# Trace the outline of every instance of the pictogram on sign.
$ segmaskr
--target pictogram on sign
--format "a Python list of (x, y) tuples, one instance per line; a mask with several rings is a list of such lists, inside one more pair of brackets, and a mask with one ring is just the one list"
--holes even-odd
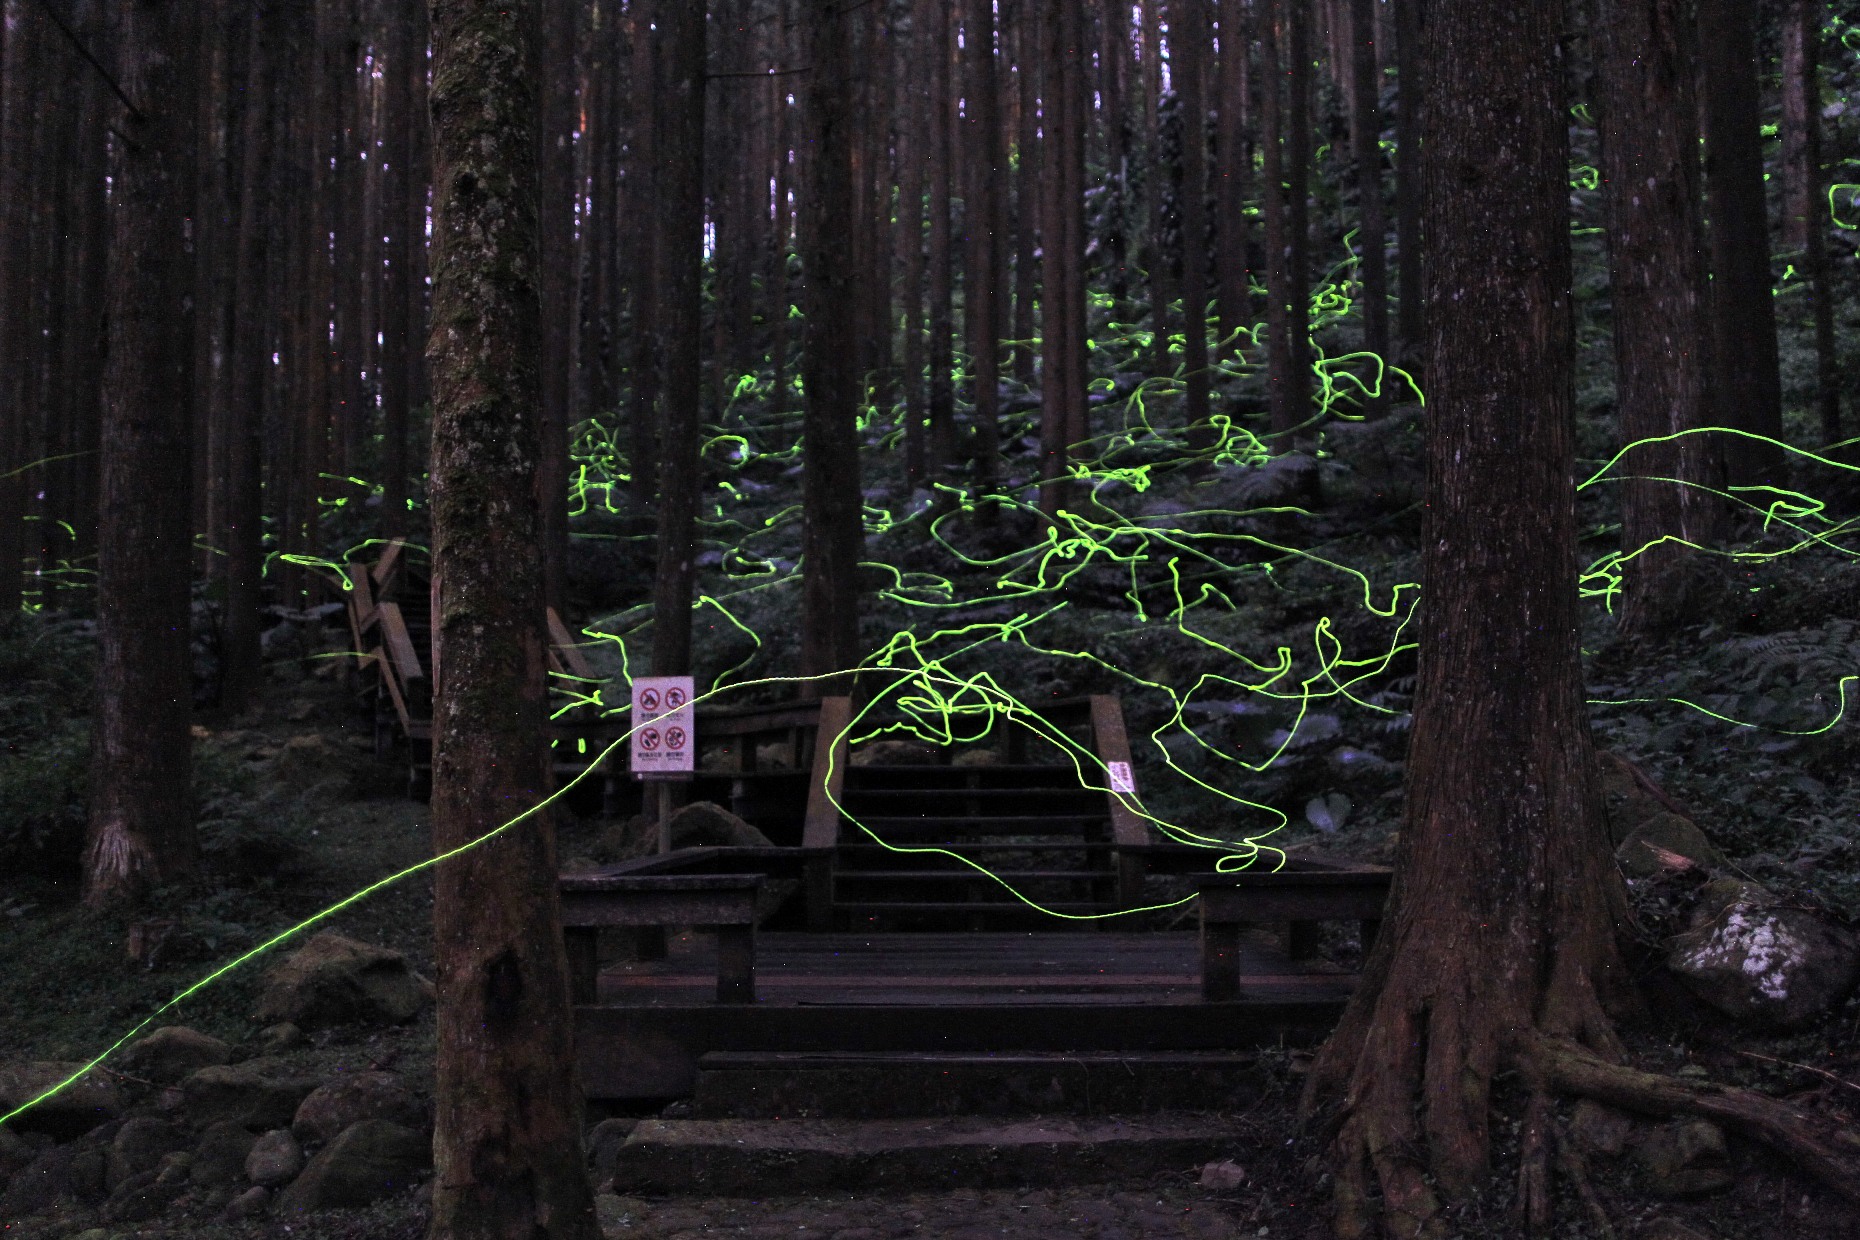
[(692, 702), (694, 695), (693, 678), (687, 677), (641, 677), (634, 680), (632, 690), (634, 729), (631, 750), (631, 768), (635, 775), (650, 778), (688, 778), (694, 771), (695, 732)]

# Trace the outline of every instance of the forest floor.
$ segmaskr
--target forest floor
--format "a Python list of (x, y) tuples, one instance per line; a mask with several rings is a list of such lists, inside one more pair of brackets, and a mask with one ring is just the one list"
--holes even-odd
[[(922, 522), (874, 530), (868, 554), (900, 575), (877, 592), (863, 620), (868, 647), (929, 627), (995, 638), (951, 656), (952, 641), (926, 650), (965, 677), (986, 674), (1029, 701), (1084, 692), (1124, 693), (1146, 806), (1166, 821), (1207, 826), (1226, 837), (1386, 861), (1398, 826), (1413, 656), (1399, 652), (1401, 585), (1416, 576), (1418, 432), (1400, 416), (1379, 427), (1339, 429), (1318, 467), (1326, 506), (1297, 536), (1328, 563), (1286, 556), (1267, 573), (1254, 561), (1211, 573), (1205, 560), (1074, 555), (1078, 572), (1058, 585), (1031, 560), (994, 560), (1039, 538), (1020, 512), (991, 524), (958, 513), (925, 538)], [(374, 757), (372, 727), (346, 694), (335, 634), (280, 624), (262, 706), (239, 720), (199, 716), (195, 786), (206, 864), (197, 881), (156, 895), (154, 907), (175, 924), (150, 964), (128, 958), (129, 919), (76, 908), (74, 859), (82, 828), (91, 639), (84, 622), (49, 613), (0, 628), (0, 940), (0, 1059), (88, 1060), (218, 964), (428, 856), (428, 811), (405, 799), (405, 765)], [(1860, 906), (1860, 733), (1846, 717), (1860, 654), (1860, 572), (1845, 553), (1781, 528), (1745, 524), (1735, 545), (1750, 557), (1705, 564), (1684, 625), (1653, 644), (1618, 644), (1604, 609), (1594, 606), (1583, 636), (1596, 740), (1645, 770), (1703, 829), (1725, 858), (1722, 869), (1853, 926)], [(1239, 1121), (1254, 1136), (1233, 1151), (1247, 1178), (1233, 1190), (1201, 1189), (1195, 1167), (1153, 1183), (1021, 1194), (964, 1190), (902, 1197), (825, 1194), (758, 1201), (600, 1197), (607, 1236), (1065, 1236), (1324, 1236), (1327, 1194), (1296, 1116), (1303, 1055), (1269, 1056), (1275, 1088)], [(1860, 1000), (1850, 998), (1796, 1029), (1770, 1032), (1733, 1023), (1666, 984), (1648, 1024), (1625, 1032), (1639, 1067), (1757, 1088), (1851, 1124), (1860, 1102)], [(1700, 1198), (1660, 1199), (1632, 1157), (1594, 1159), (1594, 1192), (1623, 1240), (1799, 1240), (1860, 1235), (1850, 1210), (1766, 1150), (1733, 1137), (1726, 1152), (1729, 1186)], [(1224, 467), (1102, 488), (1123, 519), (1206, 551), (1249, 538), (1287, 539), (1281, 518), (1234, 514), (1276, 501), (1277, 468)], [(732, 610), (697, 626), (700, 668), (783, 667), (794, 651), (793, 596), (759, 588), (729, 593), (726, 529), (702, 587)], [(417, 873), (333, 914), (317, 927), (397, 949), (431, 976), (431, 881)], [(396, 1030), (324, 1030), (292, 1054), (320, 1076), (386, 1063), (415, 1083), (431, 1081), (431, 1015)], [(226, 974), (156, 1022), (187, 1024), (254, 1055), (260, 959)], [(602, 616), (596, 582), (639, 582), (649, 542), (616, 518), (579, 551), (574, 573), (591, 631), (626, 631), (625, 613)], [(333, 1211), (288, 1225), (294, 1237), (413, 1238), (426, 1226), (421, 1198), (411, 1193), (360, 1211)], [(144, 1234), (224, 1240), (283, 1234), (282, 1221), (217, 1222), (205, 1214), (171, 1224), (103, 1228), (85, 1240)], [(1512, 1185), (1499, 1181), (1454, 1222), (1467, 1239), (1513, 1237)], [(1324, 690), (1326, 633), (1376, 675), (1353, 694)], [(1636, 904), (1652, 945), (1679, 924), (1670, 884), (1637, 887)], [(562, 815), (560, 855), (600, 853), (614, 825)], [(72, 1237), (99, 1224), (81, 1209), (8, 1228), (7, 1236)], [(1277, 697), (1256, 687), (1281, 647), (1312, 691)], [(1600, 556), (1609, 540), (1609, 508), (1590, 491), (1580, 499), (1586, 549)], [(1556, 1236), (1600, 1236), (1572, 1196)], [(736, 520), (750, 530), (785, 501), (773, 491)], [(1014, 641), (1014, 617), (1062, 601), (1065, 605)], [(785, 572), (793, 566), (782, 534), (754, 548)], [(620, 671), (617, 641), (590, 650), (599, 671)], [(1207, 583), (1227, 593), (1197, 610), (1179, 605)], [(1323, 950), (1353, 964), (1354, 942), (1329, 936)], [(1516, 1129), (1493, 1131), (1501, 1168)]]

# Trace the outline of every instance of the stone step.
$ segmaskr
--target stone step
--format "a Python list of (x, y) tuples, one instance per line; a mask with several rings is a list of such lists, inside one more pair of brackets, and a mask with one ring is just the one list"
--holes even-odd
[(1238, 1111), (1255, 1103), (1267, 1082), (1254, 1055), (1230, 1052), (921, 1054), (915, 1053), (715, 1052), (700, 1057), (692, 1106), (696, 1118), (905, 1118), (914, 1116), (1129, 1115), (1168, 1111)]
[(973, 1189), (1143, 1182), (1160, 1173), (1188, 1174), (1209, 1160), (1233, 1157), (1246, 1141), (1239, 1123), (1202, 1114), (1100, 1118), (1056, 1117), (1007, 1120), (972, 1117), (861, 1120), (651, 1119), (640, 1121), (614, 1155), (613, 1191), (711, 1196), (762, 1196), (775, 1184), (788, 1194), (837, 1189), (912, 1191), (962, 1186)]

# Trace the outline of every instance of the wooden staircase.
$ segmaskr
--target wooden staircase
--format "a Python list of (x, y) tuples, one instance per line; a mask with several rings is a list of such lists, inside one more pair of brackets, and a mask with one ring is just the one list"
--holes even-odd
[[(409, 771), (408, 796), (423, 801), (431, 792), (432, 629), (430, 580), (413, 565), (403, 540), (394, 539), (374, 564), (354, 560), (348, 565), (351, 588), (343, 592), (358, 666), (362, 706), (373, 713), (376, 756), (386, 758), (398, 741), (405, 744)], [(591, 720), (572, 711), (553, 722), (549, 731), (556, 751), (555, 774), (558, 784), (576, 776), (624, 727), (624, 722)], [(554, 609), (547, 608), (549, 669), (560, 674), (591, 681), (593, 673)], [(603, 797), (611, 802), (615, 791), (609, 778)]]
[[(1083, 750), (1076, 766), (1058, 745), (1042, 743), (1023, 727), (1009, 724), (1005, 743), (982, 763), (964, 763), (961, 749), (941, 751), (936, 765), (852, 764), (844, 743), (817, 747), (804, 842), (831, 851), (813, 863), (809, 892), (810, 922), (817, 929), (904, 930), (1053, 928), (1052, 912), (1082, 917), (1081, 928), (1102, 924), (1092, 916), (1134, 906), (1141, 894), (1142, 861), (1126, 849), (1149, 842), (1145, 822), (1134, 812), (1135, 790), (1120, 704), (1114, 696), (1100, 695), (1043, 707), (1039, 718), (1051, 731), (1064, 734)], [(847, 698), (822, 702), (821, 736), (839, 736), (851, 714)], [(1107, 791), (1106, 769), (1117, 769), (1123, 795)], [(1028, 761), (1035, 746), (1052, 761)]]

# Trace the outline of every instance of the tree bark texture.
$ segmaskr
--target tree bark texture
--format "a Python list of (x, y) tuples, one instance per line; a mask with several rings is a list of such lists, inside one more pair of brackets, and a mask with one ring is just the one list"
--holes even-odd
[(1220, 44), (1217, 97), (1218, 122), (1215, 178), (1217, 255), (1217, 299), (1220, 330), (1226, 354), (1240, 351), (1238, 332), (1251, 328), (1254, 231), (1245, 206), (1254, 189), (1252, 126), (1251, 18), (1248, 0), (1219, 0)]
[(1423, 193), (1420, 170), (1422, 119), (1424, 114), (1427, 70), (1421, 45), (1423, 0), (1394, 0), (1397, 79), (1396, 172), (1399, 355), (1405, 367), (1421, 381), (1419, 370), (1426, 333), (1425, 310), (1422, 293), (1422, 275), (1425, 259), (1422, 223)]
[[(1772, 295), (1755, 34), (1756, 12), (1745, 0), (1698, 0), (1699, 56), (1705, 155), (1704, 165), (1710, 251), (1709, 305), (1712, 323), (1712, 384), (1715, 424), (1778, 440), (1781, 436), (1781, 390), (1774, 299)], [(1780, 446), (1740, 435), (1727, 438), (1725, 449), (1729, 482), (1747, 486), (1777, 477), (1785, 456)]]
[(1788, 213), (1791, 247), (1799, 240), (1806, 282), (1816, 358), (1816, 400), (1823, 442), (1831, 444), (1841, 439), (1839, 363), (1835, 343), (1833, 292), (1827, 246), (1826, 178), (1821, 155), (1820, 25), (1825, 9), (1811, 0), (1792, 0), (1786, 15), (1783, 97), (1785, 140), (1786, 180), (1792, 199)]
[[(854, 190), (850, 86), (851, 18), (846, 0), (805, 0), (811, 71), (806, 90), (810, 146), (807, 204), (813, 208), (802, 218), (805, 315), (802, 364), (805, 400), (804, 437), (801, 675), (819, 679), (852, 669), (859, 661), (858, 567), (863, 548), (863, 506), (857, 428), (860, 382), (847, 346), (856, 331), (857, 276), (843, 243), (850, 232)], [(806, 692), (825, 696), (846, 680), (810, 679)]]
[(228, 445), (226, 597), (222, 644), (221, 709), (230, 716), (250, 706), (261, 680), (264, 414), (271, 361), (268, 293), (272, 272), (268, 241), (272, 207), (276, 37), (273, 0), (260, 0), (254, 5), (243, 116), (245, 150), (234, 265), (234, 316), (227, 374)]
[(577, 84), (574, 69), (576, 6), (573, 0), (540, 0), (544, 65), (538, 150), (541, 326), (542, 342), (540, 429), (542, 447), (537, 478), (542, 527), (545, 602), (563, 615), (567, 613), (568, 485), (570, 466), (571, 343), (573, 332), (576, 187), (574, 137), (577, 124)]
[(1084, 224), (1082, 194), (1084, 133), (1082, 19), (1079, 0), (1044, 0), (1043, 39), (1044, 190), (1041, 234), (1043, 262), (1040, 327), (1042, 340), (1041, 393), (1042, 510), (1050, 517), (1071, 504), (1070, 461), (1088, 435), (1085, 350)]
[(966, 155), (964, 301), (974, 430), (972, 479), (977, 497), (991, 493), (997, 486), (1000, 449), (999, 420), (999, 342), (1002, 327), (1001, 240), (1003, 205), (1002, 142), (992, 0), (967, 0), (964, 41), (966, 120)]
[[(431, 454), (435, 609), (432, 831), (438, 853), (460, 849), (535, 806), (546, 788), (543, 584), (536, 493), (540, 344), (536, 155), (540, 24), (535, 0), (435, 0), (430, 9), (433, 53), (431, 103), (434, 174), (433, 330), (427, 350), (436, 403)], [(537, 814), (438, 866), (434, 876), (439, 1010), (432, 1236), (446, 1240), (599, 1240), (582, 1151), (566, 964), (559, 923), (554, 842), (548, 815)]]
[[(1351, 139), (1359, 202), (1359, 236), (1363, 348), (1377, 357), (1384, 368), (1393, 360), (1390, 354), (1387, 275), (1379, 97), (1380, 80), (1375, 59), (1375, 0), (1350, 0), (1351, 77), (1354, 98), (1351, 113)], [(1376, 393), (1365, 399), (1363, 413), (1370, 418), (1380, 417), (1387, 412), (1390, 377), (1385, 368)]]
[(1429, 95), (1423, 143), (1430, 227), (1456, 243), (1428, 252), (1425, 289), (1430, 315), (1420, 655), (1403, 824), (1387, 918), (1339, 1026), (1312, 1067), (1305, 1107), (1336, 1103), (1340, 1125), (1330, 1156), (1339, 1236), (1363, 1237), (1373, 1228), (1372, 1174), (1391, 1235), (1446, 1237), (1441, 1202), (1473, 1193), (1489, 1175), (1491, 1079), (1507, 1066), (1531, 1067), (1536, 1031), (1574, 1039), (1609, 1054), (1618, 1049), (1605, 1006), (1628, 985), (1612, 934), (1626, 903), (1612, 864), (1595, 778), (1579, 662), (1573, 467), (1571, 261), (1560, 5), (1521, 8), (1505, 0), (1468, 0), (1429, 12), (1428, 48), (1453, 69)]
[(659, 206), (653, 213), (658, 231), (655, 285), (662, 371), (658, 423), (660, 475), (656, 505), (657, 560), (655, 573), (652, 669), (654, 675), (688, 674), (691, 670), (691, 602), (693, 597), (703, 377), (700, 350), (705, 207), (703, 190), (706, 23), (705, 4), (682, 1), (660, 5), (654, 37), (659, 68), (655, 182)]
[(164, 0), (122, 7), (117, 14), (118, 82), (136, 107), (118, 112), (111, 170), (112, 259), (102, 435), (100, 541), (97, 588), (98, 690), (92, 716), (90, 804), (84, 878), (86, 903), (96, 906), (138, 897), (146, 888), (190, 872), (198, 859), (190, 792), (191, 738), (190, 572), (192, 557), (190, 442), (193, 390), (194, 261), (190, 229), (196, 179), (196, 58), (200, 44), (200, 12), (193, 0)]
[(1660, 440), (1707, 426), (1705, 272), (1698, 214), (1698, 144), (1692, 51), (1692, 15), (1686, 0), (1600, 0), (1594, 29), (1615, 348), (1618, 427), (1622, 447), (1634, 446), (1623, 461), (1621, 554), (1628, 557), (1620, 632), (1636, 639), (1663, 630), (1685, 613), (1685, 543), (1704, 544), (1714, 536), (1718, 499), (1701, 488), (1721, 485), (1718, 444), (1707, 434)]
[(16, 612), (21, 604), (22, 562), (25, 550), (26, 428), (31, 416), (32, 379), (39, 353), (32, 268), (33, 204), (38, 177), (33, 150), (35, 124), (41, 112), (37, 83), (47, 76), (43, 44), (46, 22), (30, 0), (8, 0), (4, 6), (5, 46), (0, 51), (0, 179), (8, 188), (0, 197), (0, 611)]
[(918, 12), (927, 38), (923, 54), (930, 71), (928, 178), (929, 184), (929, 276), (928, 411), (929, 431), (927, 475), (932, 482), (947, 482), (946, 472), (956, 461), (957, 445), (953, 380), (953, 252), (951, 232), (951, 186), (953, 109), (952, 62), (954, 52), (948, 0), (920, 0)]
[(1210, 381), (1207, 339), (1207, 309), (1209, 297), (1209, 232), (1206, 207), (1208, 196), (1206, 124), (1207, 102), (1205, 72), (1210, 36), (1206, 0), (1169, 0), (1175, 90), (1180, 110), (1182, 141), (1181, 175), (1178, 198), (1181, 218), (1181, 294), (1185, 343), (1184, 352), (1185, 413), (1188, 446), (1192, 454), (1207, 452), (1214, 443), (1214, 429), (1210, 421)]

